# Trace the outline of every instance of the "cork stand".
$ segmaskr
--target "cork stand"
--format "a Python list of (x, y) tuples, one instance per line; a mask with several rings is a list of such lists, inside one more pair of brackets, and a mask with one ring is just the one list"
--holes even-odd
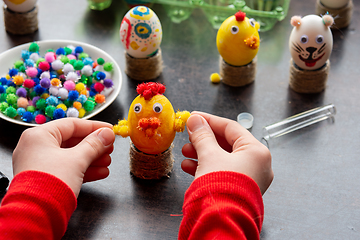
[(38, 7), (36, 6), (31, 10), (29, 12), (21, 13), (15, 12), (9, 9), (8, 9), (6, 5), (3, 6), (4, 18), (5, 28), (7, 32), (17, 35), (23, 35), (32, 33), (38, 30)]
[(353, 10), (353, 1), (351, 0), (348, 3), (348, 4), (341, 8), (337, 9), (329, 8), (323, 5), (320, 1), (321, 0), (317, 0), (316, 3), (316, 14), (319, 15), (323, 15), (327, 13), (328, 13), (334, 17), (334, 24), (331, 28), (339, 28), (339, 29), (347, 27), (350, 24), (352, 16)]
[(239, 87), (247, 85), (251, 83), (255, 80), (256, 70), (257, 61), (257, 57), (254, 58), (251, 63), (248, 64), (243, 66), (234, 66), (230, 65), (224, 61), (222, 57), (220, 56), (219, 62), (220, 68), (220, 74), (222, 78), (222, 82), (227, 85), (235, 87)]

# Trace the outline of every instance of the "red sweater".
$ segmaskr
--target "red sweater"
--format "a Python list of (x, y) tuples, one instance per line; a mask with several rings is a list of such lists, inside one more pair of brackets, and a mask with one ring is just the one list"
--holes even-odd
[[(183, 209), (184, 217), (180, 226), (179, 239), (258, 239), (263, 219), (263, 204), (260, 190), (253, 180), (242, 174), (231, 172), (217, 172), (202, 176), (193, 182), (186, 193)], [(61, 239), (65, 232), (69, 220), (76, 207), (76, 197), (70, 188), (59, 179), (46, 173), (31, 171), (19, 173), (12, 181), (8, 191), (2, 201), (0, 209), (0, 240), (5, 239)]]

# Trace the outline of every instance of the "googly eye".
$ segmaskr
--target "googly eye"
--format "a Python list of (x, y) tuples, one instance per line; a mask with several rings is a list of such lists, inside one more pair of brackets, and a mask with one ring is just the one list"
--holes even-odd
[(237, 34), (239, 30), (240, 29), (236, 26), (232, 26), (231, 29), (231, 33), (233, 34)]
[(135, 104), (134, 108), (134, 112), (137, 113), (141, 112), (142, 108), (142, 105), (140, 103), (136, 103), (138, 104)]
[(308, 42), (308, 36), (306, 35), (302, 35), (300, 39), (300, 42), (304, 44)]
[(255, 19), (251, 18), (250, 20), (249, 18), (249, 22), (252, 27), (255, 27)]
[(160, 113), (162, 111), (163, 107), (160, 103), (155, 103), (153, 106), (153, 111), (156, 113)]
[(324, 40), (324, 37), (321, 35), (318, 35), (315, 40), (317, 42), (315, 43), (322, 44)]

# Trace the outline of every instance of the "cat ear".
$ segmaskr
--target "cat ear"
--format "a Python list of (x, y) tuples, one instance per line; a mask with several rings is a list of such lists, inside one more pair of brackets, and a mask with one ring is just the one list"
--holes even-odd
[(323, 16), (322, 15), (323, 22), (326, 27), (330, 27), (334, 22), (334, 20), (332, 16), (328, 14), (327, 14)]
[(301, 24), (301, 16), (293, 16), (290, 21), (291, 25), (295, 27), (299, 27)]

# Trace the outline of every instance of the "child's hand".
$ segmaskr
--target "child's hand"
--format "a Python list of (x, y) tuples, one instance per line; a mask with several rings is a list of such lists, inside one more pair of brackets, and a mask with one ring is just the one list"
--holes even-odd
[(235, 121), (200, 112), (193, 112), (187, 122), (187, 126), (190, 140), (191, 143), (185, 144), (182, 149), (183, 155), (188, 158), (199, 159), (197, 161), (186, 159), (182, 162), (181, 166), (183, 170), (197, 178), (208, 173), (218, 171), (230, 171), (242, 173), (252, 178), (259, 186), (263, 195), (271, 183), (273, 178), (273, 172), (271, 166), (271, 156), (269, 150), (261, 143), (254, 138), (252, 134)]
[(63, 181), (72, 189), (77, 197), (83, 182), (93, 181), (105, 178), (109, 175), (109, 169), (107, 168), (111, 162), (110, 154), (113, 150), (113, 144), (115, 140), (115, 136), (112, 129), (112, 125), (107, 123), (87, 120), (83, 120), (76, 118), (66, 118), (58, 120), (52, 121), (43, 125), (25, 130), (21, 136), (17, 146), (13, 153), (13, 169), (14, 175), (26, 170), (36, 170), (48, 173), (57, 177)]

